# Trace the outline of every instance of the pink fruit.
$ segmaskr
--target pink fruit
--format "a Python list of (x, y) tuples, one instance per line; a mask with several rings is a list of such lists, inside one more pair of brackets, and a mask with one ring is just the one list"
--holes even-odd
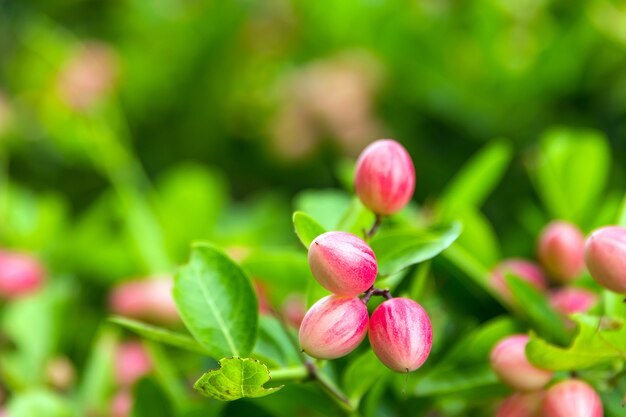
[(586, 241), (585, 252), (585, 259), (588, 270), (594, 279), (601, 285), (612, 291), (620, 293), (626, 293), (626, 228), (615, 226), (609, 226), (595, 230)]
[(537, 252), (539, 259), (544, 267), (551, 277), (561, 282), (568, 282), (579, 276), (584, 268), (584, 251), (585, 239), (578, 227), (570, 223), (562, 221), (556, 221), (547, 225), (542, 231), (539, 239)]
[(133, 397), (130, 391), (123, 389), (115, 394), (111, 402), (110, 409), (110, 417), (126, 417), (130, 416), (132, 410), (133, 404)]
[(360, 238), (350, 233), (333, 231), (320, 235), (311, 243), (308, 254), (309, 264), (313, 275), (324, 288), (338, 295), (354, 296), (364, 292), (371, 287), (377, 277), (377, 264), (375, 256), (371, 248)]
[(389, 215), (397, 212), (404, 208), (413, 195), (415, 184), (415, 172), (413, 163), (410, 156), (404, 147), (396, 141), (389, 139), (382, 139), (372, 143), (364, 149), (357, 160), (354, 185), (356, 193), (364, 205), (375, 213), (382, 215)]
[(428, 313), (416, 302), (407, 298), (394, 298), (383, 302), (378, 306), (371, 316), (369, 330), (369, 338), (372, 349), (381, 362), (391, 369), (398, 372), (409, 372), (418, 369), (428, 358), (432, 345), (432, 328)]
[(534, 391), (536, 392), (522, 393), (515, 393), (504, 400), (498, 409), (496, 417), (539, 417), (538, 411), (539, 412), (545, 392), (543, 391)]
[(554, 309), (566, 315), (577, 313), (583, 313), (588, 311), (597, 303), (598, 299), (597, 295), (591, 291), (580, 288), (562, 288), (554, 291), (550, 294), (550, 303)]
[(593, 388), (585, 382), (578, 380), (567, 380), (558, 383), (549, 388), (544, 399), (542, 407), (542, 416), (547, 417), (603, 417), (603, 408), (601, 400)]
[(332, 359), (341, 357), (353, 351), (364, 339), (367, 331), (368, 315), (366, 306), (359, 298), (330, 295), (319, 300), (310, 308), (302, 321), (299, 332), (299, 339), (302, 350), (311, 356), (321, 359)]
[(152, 364), (149, 355), (141, 343), (136, 342), (126, 342), (118, 345), (115, 365), (117, 380), (120, 385), (125, 386), (130, 386), (142, 377), (150, 372), (152, 368)]
[(492, 270), (490, 281), (493, 288), (508, 302), (512, 302), (512, 295), (505, 280), (505, 274), (509, 274), (514, 275), (527, 281), (539, 290), (545, 290), (547, 287), (547, 281), (540, 267), (532, 262), (522, 259), (512, 258), (503, 261)]
[(525, 348), (529, 339), (527, 335), (513, 335), (505, 338), (498, 342), (492, 350), (490, 356), (491, 367), (497, 375), (501, 381), (513, 388), (522, 391), (529, 391), (538, 390), (544, 387), (550, 380), (553, 374), (551, 371), (538, 368), (531, 364), (526, 357)]
[(146, 320), (161, 323), (177, 323), (180, 319), (171, 292), (174, 283), (170, 277), (158, 277), (124, 282), (114, 287), (109, 297), (109, 304), (110, 308), (113, 313), (137, 319)]
[(306, 313), (306, 306), (305, 297), (301, 294), (289, 294), (284, 301), (282, 307), (282, 312), (287, 322), (295, 327), (299, 327), (302, 322)]
[(42, 265), (31, 255), (26, 253), (9, 251), (0, 251), (0, 297), (11, 299), (38, 290), (43, 284), (45, 280), (45, 272)]

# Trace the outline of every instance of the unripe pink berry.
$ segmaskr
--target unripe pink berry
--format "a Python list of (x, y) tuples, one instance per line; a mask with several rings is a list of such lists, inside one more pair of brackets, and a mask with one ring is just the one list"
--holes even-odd
[(322, 286), (331, 292), (339, 295), (354, 296), (364, 292), (371, 287), (376, 278), (378, 268), (374, 252), (363, 240), (352, 234), (346, 232), (330, 231), (319, 236), (311, 243), (308, 254), (308, 260), (313, 275)]
[(584, 236), (578, 227), (573, 224), (562, 221), (556, 221), (547, 225), (540, 234), (537, 251), (538, 257), (543, 266), (550, 276), (556, 280), (562, 282), (568, 282), (579, 276), (584, 268), (584, 250), (585, 240)]
[(432, 328), (428, 313), (416, 302), (407, 298), (395, 298), (385, 301), (375, 309), (370, 319), (369, 338), (372, 349), (378, 358), (389, 368), (398, 372), (409, 372), (418, 369), (428, 358), (432, 345)]
[(509, 336), (498, 342), (492, 350), (490, 356), (491, 367), (497, 375), (501, 381), (513, 388), (522, 391), (531, 391), (541, 389), (549, 382), (553, 375), (552, 371), (541, 369), (536, 367), (529, 362), (526, 356), (525, 349), (529, 339), (527, 335), (520, 335)]
[(547, 417), (603, 417), (603, 406), (600, 397), (591, 386), (584, 382), (579, 380), (568, 380), (557, 383), (548, 389), (542, 405), (542, 416)]
[(496, 417), (538, 417), (545, 391), (535, 391), (534, 392), (522, 393), (515, 393), (504, 400), (498, 409)]
[(171, 293), (173, 282), (171, 277), (158, 277), (124, 282), (114, 287), (109, 297), (109, 307), (113, 313), (141, 320), (147, 320), (159, 323), (177, 323), (180, 319), (178, 312)]
[(110, 417), (126, 417), (130, 416), (132, 410), (133, 404), (133, 398), (132, 394), (129, 390), (125, 388), (115, 394), (111, 402), (110, 409)]
[(615, 226), (610, 226), (598, 229), (592, 233), (586, 242), (585, 251), (585, 259), (588, 270), (594, 279), (601, 285), (612, 291), (620, 293), (626, 293), (626, 228)]
[(356, 193), (362, 202), (367, 208), (380, 215), (388, 215), (398, 212), (407, 205), (413, 195), (415, 186), (415, 172), (413, 163), (410, 156), (404, 147), (396, 141), (389, 139), (382, 139), (372, 143), (364, 149), (357, 160), (354, 185)]
[(490, 279), (491, 285), (506, 301), (512, 302), (512, 295), (505, 280), (505, 274), (512, 274), (527, 281), (539, 290), (544, 291), (547, 287), (547, 281), (540, 267), (534, 263), (523, 259), (512, 258), (503, 261), (496, 266), (492, 271)]
[(346, 355), (355, 349), (365, 337), (367, 332), (368, 314), (366, 306), (359, 298), (330, 295), (319, 300), (310, 308), (302, 321), (299, 332), (299, 341), (304, 352), (316, 358), (323, 359), (334, 359)]
[(31, 255), (26, 253), (9, 251), (0, 251), (0, 297), (11, 299), (37, 290), (43, 285), (45, 278), (45, 272), (43, 266)]
[(549, 295), (550, 303), (554, 309), (566, 315), (577, 313), (583, 313), (588, 311), (597, 303), (598, 299), (597, 295), (591, 291), (580, 288), (562, 288), (554, 291)]
[(124, 342), (118, 346), (115, 362), (116, 377), (119, 384), (123, 386), (131, 386), (142, 377), (150, 372), (152, 368), (152, 364), (148, 353), (144, 347), (140, 342), (134, 341), (132, 342)]

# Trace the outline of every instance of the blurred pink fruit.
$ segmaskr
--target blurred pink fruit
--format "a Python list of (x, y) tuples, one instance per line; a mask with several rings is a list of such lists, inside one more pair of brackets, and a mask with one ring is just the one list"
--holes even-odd
[(620, 293), (626, 293), (626, 228), (615, 226), (610, 226), (598, 229), (592, 233), (586, 242), (585, 251), (585, 258), (587, 267), (591, 275), (599, 284), (612, 291)]
[(546, 391), (542, 391), (538, 391), (526, 393), (515, 393), (504, 400), (498, 409), (496, 417), (539, 417), (539, 411)]
[(523, 259), (516, 258), (512, 258), (503, 261), (494, 267), (491, 274), (490, 281), (493, 288), (508, 302), (513, 302), (512, 295), (504, 278), (506, 274), (514, 275), (525, 280), (531, 284), (537, 289), (542, 291), (547, 288), (547, 281), (540, 267), (534, 263)]
[(536, 367), (529, 362), (526, 356), (525, 349), (529, 339), (528, 335), (513, 335), (505, 338), (498, 342), (492, 350), (490, 356), (491, 367), (497, 375), (501, 381), (513, 388), (522, 391), (531, 391), (543, 388), (551, 379), (553, 375), (552, 371), (541, 369)]
[(291, 294), (285, 298), (282, 307), (282, 313), (288, 323), (293, 326), (298, 328), (303, 320), (306, 313), (306, 302), (305, 298), (303, 294)]
[(573, 224), (562, 221), (556, 221), (547, 225), (542, 231), (539, 239), (537, 253), (540, 261), (548, 274), (556, 280), (562, 282), (569, 282), (578, 277), (584, 269), (584, 251), (585, 241), (584, 236), (578, 227)]
[(603, 406), (600, 398), (593, 388), (585, 382), (578, 380), (568, 380), (557, 383), (548, 389), (542, 405), (542, 417), (603, 417)]
[(131, 386), (142, 377), (147, 374), (152, 370), (152, 364), (148, 353), (142, 344), (138, 341), (122, 342), (118, 347), (115, 362), (115, 368), (117, 380), (119, 384), (125, 387)]
[(132, 395), (130, 391), (126, 389), (122, 389), (122, 390), (116, 393), (111, 402), (110, 411), (110, 417), (129, 417), (132, 410), (133, 403), (133, 399)]
[(576, 313), (583, 313), (588, 311), (597, 303), (598, 299), (597, 295), (591, 291), (580, 288), (562, 288), (553, 291), (550, 295), (550, 303), (554, 309), (565, 315)]
[(171, 277), (158, 277), (124, 282), (115, 286), (112, 290), (109, 297), (109, 307), (113, 313), (132, 318), (151, 321), (159, 323), (178, 323), (180, 319), (176, 306), (171, 293), (173, 283)]
[(11, 299), (37, 290), (43, 285), (45, 278), (45, 272), (43, 266), (31, 255), (27, 253), (0, 250), (0, 297)]

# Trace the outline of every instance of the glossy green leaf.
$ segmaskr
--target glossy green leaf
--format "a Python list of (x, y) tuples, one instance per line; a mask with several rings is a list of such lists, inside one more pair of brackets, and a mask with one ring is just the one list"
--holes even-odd
[(461, 232), (461, 227), (459, 223), (455, 222), (450, 224), (443, 225), (420, 231), (405, 229), (382, 231), (371, 241), (371, 246), (376, 254), (380, 275), (388, 275), (397, 272), (407, 267), (424, 261), (433, 258), (450, 246), (458, 237)]
[(194, 339), (189, 336), (163, 328), (123, 317), (117, 316), (108, 319), (112, 322), (126, 328), (143, 337), (162, 343), (167, 344), (191, 351), (203, 354), (208, 354), (207, 350)]
[(205, 396), (222, 401), (231, 401), (246, 397), (253, 398), (263, 397), (276, 392), (283, 387), (264, 388), (264, 384), (271, 379), (270, 374), (266, 366), (262, 363), (253, 359), (232, 357), (234, 358), (225, 358), (220, 360), (218, 369), (208, 371), (199, 378), (194, 385), (195, 389)]
[(344, 373), (342, 381), (345, 393), (353, 404), (357, 406), (362, 398), (377, 381), (392, 373), (392, 372), (381, 363), (370, 348), (365, 353), (350, 362)]
[(334, 189), (324, 189), (320, 190), (306, 190), (301, 192), (296, 195), (294, 203), (296, 210), (306, 212), (322, 226), (325, 230), (335, 230), (351, 202), (351, 196), (345, 192)]
[(250, 281), (239, 267), (222, 252), (209, 243), (194, 243), (189, 262), (180, 269), (175, 277), (173, 296), (184, 323), (195, 338), (207, 351), (214, 358), (229, 356), (247, 355), (251, 352), (256, 339), (258, 316), (258, 303)]
[(537, 366), (548, 369), (566, 371), (586, 368), (626, 358), (626, 325), (621, 322), (611, 322), (605, 319), (581, 314), (575, 314), (570, 317), (578, 324), (578, 333), (570, 345), (565, 348), (553, 345), (533, 333), (526, 349), (529, 360)]
[(275, 317), (267, 315), (261, 315), (259, 323), (259, 333), (254, 350), (254, 355), (260, 358), (265, 359), (273, 364), (283, 366), (297, 365), (301, 362), (299, 354), (296, 350), (294, 344), (297, 339), (297, 335), (293, 334), (288, 334), (289, 329), (285, 329)]
[(295, 211), (292, 218), (296, 233), (299, 239), (304, 246), (308, 250), (313, 240), (318, 236), (326, 232), (326, 231), (317, 221), (307, 214), (300, 211)]

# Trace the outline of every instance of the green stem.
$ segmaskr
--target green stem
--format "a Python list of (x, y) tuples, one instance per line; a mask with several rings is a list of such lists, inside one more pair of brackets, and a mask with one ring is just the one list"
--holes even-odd
[(309, 378), (309, 372), (306, 367), (304, 365), (300, 366), (287, 368), (282, 368), (270, 370), (271, 382), (295, 381), (302, 380)]

